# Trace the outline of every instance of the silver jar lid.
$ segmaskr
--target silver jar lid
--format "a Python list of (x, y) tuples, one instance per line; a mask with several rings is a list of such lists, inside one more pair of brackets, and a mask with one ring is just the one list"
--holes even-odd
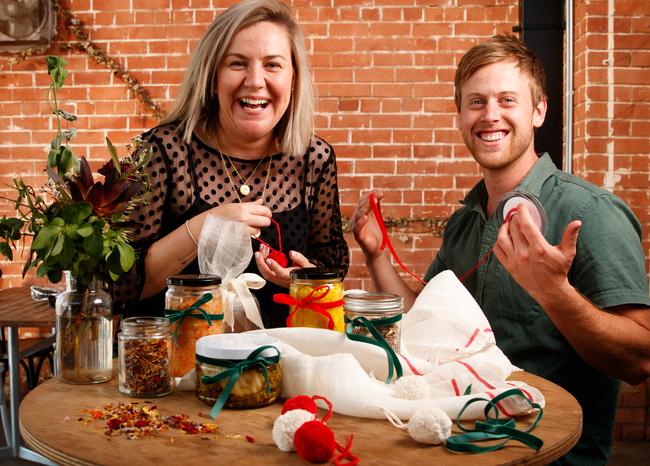
[(370, 313), (393, 313), (397, 311), (402, 311), (403, 307), (403, 298), (395, 294), (383, 292), (354, 292), (344, 295), (344, 310), (361, 314), (365, 312)]

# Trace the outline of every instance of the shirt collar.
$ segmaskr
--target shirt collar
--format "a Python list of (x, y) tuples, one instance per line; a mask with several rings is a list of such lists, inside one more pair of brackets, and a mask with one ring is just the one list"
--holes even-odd
[[(556, 167), (548, 153), (543, 153), (533, 167), (516, 188), (517, 191), (524, 191), (539, 197), (542, 186), (547, 179), (556, 171)], [(483, 179), (475, 185), (461, 202), (461, 204), (472, 210), (483, 213), (483, 205), (487, 197), (487, 193)]]

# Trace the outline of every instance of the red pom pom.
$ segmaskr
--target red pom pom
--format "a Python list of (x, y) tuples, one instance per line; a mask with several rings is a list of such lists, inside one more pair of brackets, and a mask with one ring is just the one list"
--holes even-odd
[(277, 262), (281, 267), (286, 267), (288, 263), (288, 260), (285, 254), (279, 251), (273, 250), (268, 256), (268, 258), (273, 260)]
[(294, 447), (299, 456), (308, 461), (314, 463), (322, 463), (327, 462), (334, 456), (336, 445), (334, 435), (330, 428), (326, 426), (323, 422), (316, 420), (306, 422), (295, 431), (294, 438)]
[(318, 409), (315, 403), (311, 397), (304, 395), (300, 395), (289, 399), (284, 403), (281, 413), (283, 414), (289, 411), (297, 409), (302, 409), (317, 415)]

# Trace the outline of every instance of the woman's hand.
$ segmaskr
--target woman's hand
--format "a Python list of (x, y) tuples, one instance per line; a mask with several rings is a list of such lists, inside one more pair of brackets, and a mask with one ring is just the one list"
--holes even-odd
[[(384, 253), (381, 247), (383, 237), (381, 231), (372, 211), (371, 202), (374, 202), (371, 198), (372, 192), (365, 194), (361, 197), (353, 214), (351, 220), (351, 226), (355, 239), (361, 248), (367, 260), (371, 261), (379, 257)], [(374, 191), (376, 203), (384, 196), (381, 192)]]
[(231, 203), (212, 208), (206, 213), (220, 216), (233, 221), (238, 221), (244, 223), (248, 226), (248, 231), (251, 236), (258, 236), (260, 233), (260, 228), (267, 227), (271, 224), (271, 219), (272, 213), (270, 209), (262, 204), (263, 200), (259, 199), (253, 202)]
[(288, 259), (293, 262), (291, 267), (282, 267), (274, 260), (268, 257), (271, 252), (268, 246), (261, 245), (259, 251), (255, 253), (255, 260), (261, 275), (265, 279), (285, 288), (290, 288), (291, 280), (290, 274), (292, 270), (304, 267), (315, 267), (315, 265), (310, 263), (308, 259), (297, 251), (290, 251)]

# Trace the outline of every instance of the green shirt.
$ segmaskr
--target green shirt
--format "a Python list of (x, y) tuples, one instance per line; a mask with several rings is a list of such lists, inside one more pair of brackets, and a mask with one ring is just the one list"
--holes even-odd
[[(464, 284), (479, 304), (490, 322), (498, 345), (515, 365), (557, 383), (575, 396), (584, 411), (583, 435), (574, 449), (561, 460), (561, 464), (605, 464), (611, 443), (619, 381), (592, 368), (583, 361), (533, 298), (515, 282), (494, 255), (490, 254), (488, 259), (473, 273), (465, 279)], [(609, 192), (556, 168), (548, 154), (544, 154), (516, 189), (535, 195), (544, 207), (549, 218), (545, 238), (551, 244), (559, 244), (567, 224), (576, 219), (581, 220), (576, 256), (569, 272), (569, 282), (598, 307), (605, 308), (625, 304), (650, 305), (644, 255), (641, 242), (641, 225), (623, 201)], [(465, 205), (452, 215), (445, 230), (442, 246), (426, 275), (425, 280), (448, 268), (460, 277), (475, 266), (493, 248), (500, 225), (494, 215), (486, 219), (487, 192), (481, 180), (461, 202)]]

